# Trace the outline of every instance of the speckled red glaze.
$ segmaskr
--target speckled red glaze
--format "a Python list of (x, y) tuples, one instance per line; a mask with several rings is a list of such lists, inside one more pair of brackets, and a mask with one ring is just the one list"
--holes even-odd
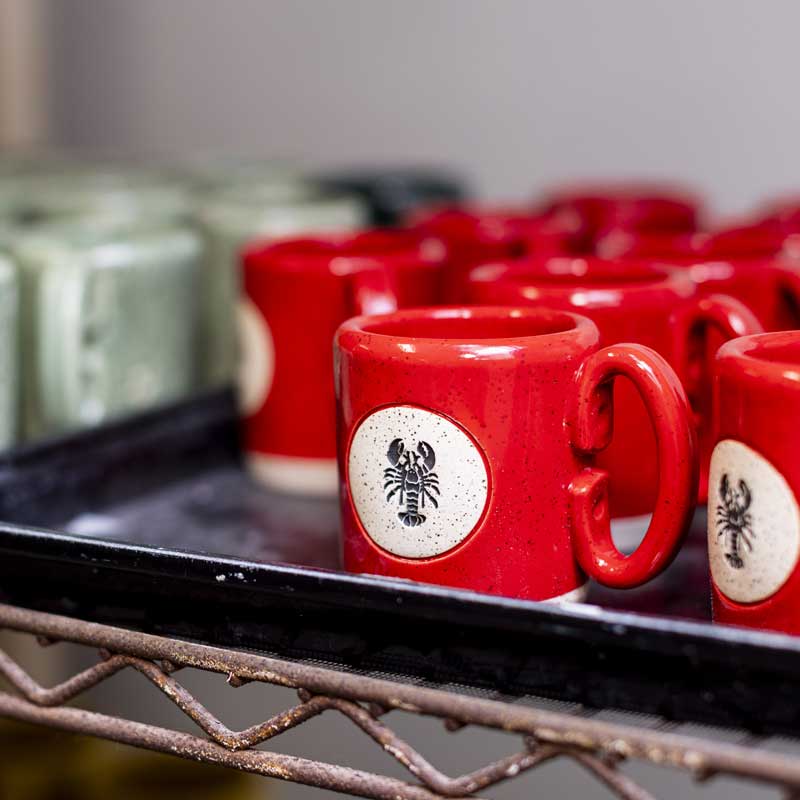
[[(541, 600), (563, 595), (583, 585), (587, 575), (619, 589), (643, 583), (666, 567), (683, 539), (693, 510), (697, 486), (695, 441), (686, 396), (676, 376), (662, 358), (646, 347), (631, 344), (599, 349), (599, 332), (593, 322), (579, 315), (545, 309), (447, 307), (404, 311), (378, 318), (357, 318), (344, 323), (335, 337), (344, 564), (351, 571), (419, 580), (507, 596)], [(398, 405), (420, 407), (446, 417), (467, 432), (484, 456), (490, 486), (485, 511), (470, 535), (448, 552), (431, 558), (400, 558), (379, 547), (366, 533), (355, 508), (348, 481), (349, 450), (359, 425), (379, 409)], [(607, 473), (596, 467), (594, 454), (607, 446), (611, 433), (611, 384), (622, 373), (636, 382), (645, 396), (661, 446), (661, 486), (652, 524), (643, 543), (632, 556), (622, 557), (611, 541), (606, 497)], [(454, 467), (436, 463), (441, 476)]]
[[(703, 326), (712, 328), (724, 339), (762, 331), (759, 322), (743, 304), (723, 296), (700, 297), (694, 284), (684, 272), (644, 262), (602, 260), (591, 258), (557, 258), (549, 259), (526, 259), (488, 264), (474, 268), (468, 279), (468, 301), (480, 304), (532, 305), (562, 309), (587, 315), (598, 325), (603, 343), (634, 342), (653, 348), (671, 364), (683, 381), (693, 405), (700, 446), (700, 502), (706, 501), (709, 456), (713, 441), (710, 413), (709, 367), (701, 336)], [(610, 471), (610, 503), (613, 516), (632, 516), (650, 512), (655, 501), (659, 479), (656, 444), (647, 413), (635, 388), (626, 381), (615, 386), (615, 416), (617, 432), (610, 447), (598, 457), (598, 463)]]
[(274, 347), (274, 378), (263, 404), (243, 421), (244, 446), (248, 453), (334, 459), (336, 454), (335, 409), (331, 355), (333, 336), (339, 324), (355, 314), (390, 310), (399, 306), (428, 305), (440, 301), (444, 248), (440, 241), (401, 231), (374, 230), (354, 235), (294, 239), (267, 245), (256, 244), (244, 251), (242, 259), (244, 292), (268, 324)]
[[(718, 423), (717, 440), (734, 439), (747, 445), (768, 460), (786, 480), (795, 497), (800, 497), (800, 425), (800, 331), (786, 331), (745, 337), (725, 344), (718, 352), (715, 366), (714, 399)], [(719, 622), (800, 634), (800, 568), (796, 567), (784, 585), (771, 596), (760, 602), (745, 604), (732, 601), (721, 593), (712, 580), (712, 597), (714, 620)]]
[(448, 248), (448, 259), (445, 298), (447, 302), (461, 302), (463, 298), (463, 283), (471, 267), (488, 260), (531, 254), (543, 257), (576, 252), (576, 242), (580, 232), (580, 222), (576, 213), (568, 211), (560, 212), (545, 216), (534, 214), (529, 208), (475, 207), (466, 206), (441, 208), (416, 214), (410, 221), (414, 230), (441, 238)]

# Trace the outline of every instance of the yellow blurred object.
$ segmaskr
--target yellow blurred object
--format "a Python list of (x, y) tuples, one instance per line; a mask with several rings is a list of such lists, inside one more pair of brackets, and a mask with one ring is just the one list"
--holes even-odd
[(1, 721), (0, 726), (0, 799), (5, 800), (153, 800), (174, 800), (181, 797), (202, 800), (260, 800), (269, 796), (269, 784), (262, 779), (230, 769), (182, 760), (174, 757), (136, 749), (106, 741), (77, 736), (15, 722)]

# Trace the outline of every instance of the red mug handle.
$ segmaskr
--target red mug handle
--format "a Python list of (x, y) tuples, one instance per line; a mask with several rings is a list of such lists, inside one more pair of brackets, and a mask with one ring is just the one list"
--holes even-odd
[(678, 353), (675, 361), (678, 371), (691, 402), (697, 425), (707, 423), (702, 418), (700, 395), (708, 372), (708, 353), (704, 345), (704, 330), (711, 328), (719, 332), (723, 338), (728, 339), (763, 332), (763, 325), (746, 305), (732, 297), (722, 294), (714, 294), (693, 299), (679, 310), (673, 322), (677, 329), (677, 339)]
[(615, 588), (631, 588), (646, 582), (667, 567), (676, 554), (688, 530), (695, 508), (698, 484), (698, 465), (696, 437), (686, 394), (677, 376), (667, 362), (653, 350), (642, 345), (624, 343), (602, 349), (589, 356), (578, 372), (576, 391), (572, 393), (568, 415), (572, 446), (582, 457), (591, 457), (610, 444), (613, 433), (613, 381), (618, 375), (629, 379), (637, 389), (647, 410), (656, 436), (659, 464), (659, 483), (656, 504), (644, 539), (634, 552), (626, 556), (617, 549), (611, 537), (608, 503), (608, 472), (589, 465), (570, 485), (573, 515), (573, 545), (576, 558), (585, 573), (602, 584)]
[(351, 303), (354, 316), (389, 313), (397, 310), (398, 306), (397, 292), (394, 277), (388, 268), (378, 264), (357, 265), (348, 275), (349, 286), (351, 294)]

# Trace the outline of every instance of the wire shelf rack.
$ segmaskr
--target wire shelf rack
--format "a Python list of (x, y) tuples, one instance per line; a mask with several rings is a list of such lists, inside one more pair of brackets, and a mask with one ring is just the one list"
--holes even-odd
[[(800, 758), (766, 751), (757, 738), (745, 737), (740, 743), (716, 742), (675, 732), (665, 720), (643, 726), (601, 721), (584, 712), (547, 711), (511, 701), (472, 696), (461, 692), (408, 684), (163, 637), (0, 604), (0, 629), (30, 634), (44, 647), (60, 642), (69, 642), (98, 650), (97, 663), (46, 689), (6, 652), (0, 650), (0, 672), (9, 690), (0, 692), (0, 716), (102, 738), (187, 759), (221, 765), (251, 773), (379, 800), (427, 800), (479, 796), (500, 783), (516, 779), (555, 759), (565, 759), (584, 769), (618, 797), (630, 800), (654, 796), (624, 772), (625, 762), (641, 761), (681, 770), (700, 782), (724, 775), (781, 788), (788, 797), (800, 797)], [(340, 714), (407, 770), (406, 780), (335, 764), (259, 749), (261, 745), (322, 714)], [(391, 728), (391, 715), (399, 712), (441, 719), (443, 737), (468, 726), (498, 730), (518, 736), (517, 750), (456, 777), (444, 774)], [(179, 681), (180, 672), (191, 668), (225, 675), (231, 689), (253, 681), (297, 690), (298, 703), (244, 730), (231, 730)], [(70, 702), (122, 670), (136, 670), (194, 723), (197, 733), (187, 733), (74, 707)]]

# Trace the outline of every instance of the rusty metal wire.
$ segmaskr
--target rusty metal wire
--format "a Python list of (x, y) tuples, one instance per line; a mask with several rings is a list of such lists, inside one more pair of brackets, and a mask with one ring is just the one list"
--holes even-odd
[[(651, 729), (643, 729), (366, 677), (120, 629), (0, 604), (0, 628), (35, 634), (42, 645), (64, 640), (100, 649), (99, 663), (50, 688), (42, 687), (17, 663), (0, 649), (0, 674), (17, 692), (0, 692), (0, 715), (60, 728), (193, 759), (378, 800), (425, 800), (467, 797), (525, 773), (554, 758), (571, 759), (625, 800), (644, 800), (652, 796), (618, 768), (625, 760), (634, 759), (680, 768), (702, 781), (722, 773), (782, 787), (793, 796), (800, 791), (800, 761), (738, 745), (721, 744)], [(440, 718), (449, 732), (473, 725), (520, 734), (522, 747), (516, 752), (457, 778), (445, 775), (383, 721), (393, 709)], [(407, 770), (414, 783), (331, 764), (251, 748), (329, 711), (344, 716)], [(225, 674), (231, 687), (254, 681), (297, 689), (300, 703), (242, 731), (232, 731), (174, 677), (177, 670), (187, 667)], [(125, 668), (136, 670), (197, 725), (207, 738), (63, 706)]]

